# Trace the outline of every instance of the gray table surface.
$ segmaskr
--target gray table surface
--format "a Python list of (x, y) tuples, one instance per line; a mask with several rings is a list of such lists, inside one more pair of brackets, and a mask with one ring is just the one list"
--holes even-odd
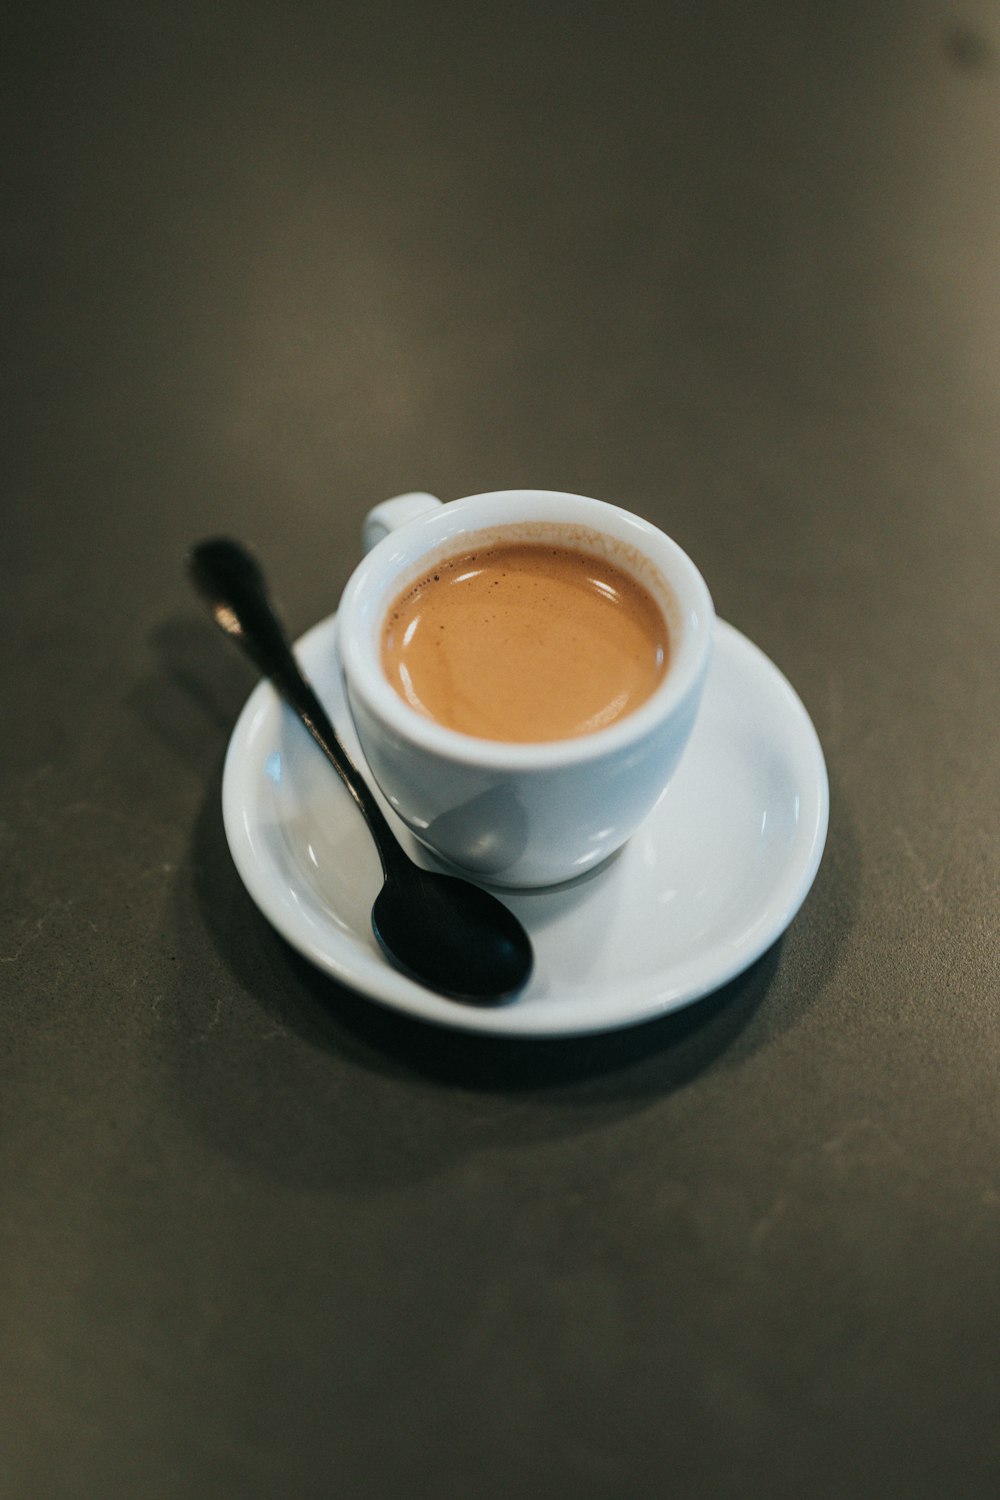
[[(1000, 1493), (1000, 1169), (997, 927), (1000, 410), (1000, 12), (985, 0), (809, 6), (789, 0), (580, 3), (39, 3), (8, 9), (3, 46), (3, 467), (0, 883), (0, 1496), (5, 1500), (213, 1497), (790, 1497), (993, 1497)], [(410, 487), (453, 496), (521, 484), (576, 490), (629, 506), (671, 531), (701, 564), (722, 615), (760, 644), (796, 685), (819, 730), (831, 774), (831, 834), (816, 884), (787, 935), (749, 974), (683, 1014), (598, 1039), (533, 1044), (470, 1039), (401, 1018), (319, 977), (259, 917), (232, 868), (220, 820), (221, 758), (254, 677), (201, 616), (182, 577), (184, 549), (206, 531), (233, 530), (264, 554), (295, 632), (330, 612), (357, 556), (359, 521), (373, 502)]]

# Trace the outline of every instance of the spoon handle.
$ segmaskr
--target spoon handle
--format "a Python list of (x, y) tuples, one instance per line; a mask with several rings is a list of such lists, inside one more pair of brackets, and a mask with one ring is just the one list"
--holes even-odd
[(374, 795), (339, 740), (326, 711), (298, 663), (268, 593), (265, 577), (254, 557), (238, 543), (228, 538), (213, 538), (197, 544), (189, 554), (188, 565), (193, 584), (208, 605), (218, 627), (240, 647), (295, 712), (338, 773), (370, 827), (386, 877), (404, 855)]

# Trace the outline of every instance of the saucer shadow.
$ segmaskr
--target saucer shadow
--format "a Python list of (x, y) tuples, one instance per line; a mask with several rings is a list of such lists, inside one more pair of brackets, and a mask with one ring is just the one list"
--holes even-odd
[(194, 1130), (256, 1177), (367, 1196), (434, 1176), (481, 1152), (530, 1150), (536, 1143), (586, 1137), (654, 1108), (721, 1069), (736, 1074), (745, 1060), (797, 1025), (831, 979), (849, 912), (836, 865), (789, 933), (739, 978), (694, 1005), (627, 1029), (575, 1038), (531, 1040), (500, 1038), (447, 1030), (392, 1010), (339, 986), (291, 949), (257, 910), (234, 869), (221, 824), (221, 764), (211, 779), (192, 832), (189, 860), (176, 872), (167, 920), (176, 957), (171, 988), (162, 1005), (161, 1039), (172, 1077), (170, 1108), (182, 1110)]
[(854, 830), (843, 806), (831, 823), (832, 837), (810, 897), (788, 932), (742, 975), (692, 1006), (619, 1030), (578, 1037), (535, 1040), (487, 1036), (434, 1026), (355, 993), (315, 969), (279, 936), (252, 902), (232, 863), (220, 813), (222, 766), (230, 729), (252, 683), (235, 653), (216, 652), (206, 674), (201, 659), (212, 629), (173, 622), (158, 635), (156, 671), (132, 703), (174, 758), (186, 760), (203, 778), (204, 792), (190, 831), (189, 855), (175, 871), (163, 939), (171, 946), (171, 983), (160, 1008), (162, 1040), (172, 1074), (171, 1106), (182, 1109), (197, 1130), (256, 1174), (367, 1195), (389, 1184), (420, 1180), (483, 1148), (517, 1148), (593, 1131), (643, 1111), (718, 1069), (733, 1069), (799, 1023), (831, 980), (856, 913), (859, 860)]
[(782, 945), (780, 940), (740, 976), (702, 1000), (660, 1017), (614, 1030), (573, 1037), (537, 1038), (501, 1037), (440, 1026), (406, 1014), (342, 986), (303, 957), (272, 929), (250, 900), (231, 861), (221, 823), (221, 768), (215, 775), (195, 828), (192, 854), (197, 908), (216, 950), (235, 979), (277, 1026), (290, 1029), (312, 1045), (381, 1074), (415, 1073), (440, 1084), (496, 1094), (554, 1091), (578, 1097), (581, 1085), (590, 1099), (633, 1100), (645, 1093), (660, 1095), (681, 1087), (732, 1050), (765, 999), (778, 972)]
[(496, 1037), (436, 1027), (343, 990), (332, 996), (324, 978), (294, 951), (289, 953), (290, 964), (303, 970), (300, 980), (321, 1008), (335, 1007), (336, 1030), (364, 1049), (366, 1055), (391, 1059), (439, 1083), (487, 1092), (512, 1094), (567, 1090), (578, 1100), (582, 1084), (586, 1098), (636, 1099), (646, 1091), (661, 1096), (684, 1086), (727, 1053), (764, 1000), (779, 966), (779, 942), (744, 974), (703, 1000), (658, 1018), (612, 1030), (573, 1037), (537, 1038)]

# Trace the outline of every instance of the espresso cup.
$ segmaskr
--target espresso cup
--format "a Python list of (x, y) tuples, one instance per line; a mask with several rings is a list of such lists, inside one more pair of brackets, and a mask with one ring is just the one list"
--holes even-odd
[[(337, 646), (351, 715), (371, 774), (391, 807), (420, 842), (448, 866), (487, 883), (513, 888), (553, 885), (587, 873), (618, 850), (643, 822), (668, 786), (695, 723), (711, 653), (714, 613), (710, 594), (698, 570), (678, 545), (650, 523), (616, 506), (570, 493), (524, 489), (476, 495), (444, 504), (427, 494), (410, 494), (386, 502), (368, 515), (364, 528), (365, 556), (349, 580), (337, 614)], [(665, 662), (634, 704), (619, 711), (628, 694), (615, 692), (593, 722), (604, 727), (552, 729), (547, 718), (534, 739), (529, 709), (513, 699), (510, 737), (489, 718), (489, 729), (456, 727), (450, 712), (407, 696), (390, 672), (392, 625), (402, 606), (450, 572), (460, 583), (492, 558), (525, 557), (550, 551), (558, 568), (572, 573), (579, 558), (606, 594), (625, 595), (641, 633), (651, 621), (653, 654)], [(503, 660), (508, 679), (532, 684), (518, 656)], [(622, 586), (615, 590), (600, 580), (603, 571)], [(500, 644), (490, 650), (516, 653), (517, 644)], [(582, 650), (571, 665), (585, 667), (589, 656)], [(535, 703), (560, 695), (535, 691)]]

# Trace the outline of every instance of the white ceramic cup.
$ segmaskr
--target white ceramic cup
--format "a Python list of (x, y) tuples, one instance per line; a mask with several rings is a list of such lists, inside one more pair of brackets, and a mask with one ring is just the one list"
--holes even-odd
[[(488, 883), (510, 887), (536, 887), (565, 881), (587, 872), (620, 848), (651, 811), (672, 777), (694, 724), (711, 653), (714, 613), (710, 594), (697, 568), (675, 542), (645, 520), (599, 500), (559, 492), (524, 489), (481, 494), (444, 504), (427, 494), (403, 495), (376, 508), (365, 521), (364, 542), (370, 549), (349, 580), (337, 614), (337, 641), (350, 709), (370, 771), (391, 806), (418, 839), (451, 867)], [(540, 743), (510, 743), (474, 738), (425, 718), (405, 702), (385, 677), (379, 656), (385, 614), (402, 590), (441, 558), (502, 539), (555, 542), (605, 557), (641, 582), (661, 606), (671, 638), (666, 676), (647, 701), (606, 728), (580, 737)]]

